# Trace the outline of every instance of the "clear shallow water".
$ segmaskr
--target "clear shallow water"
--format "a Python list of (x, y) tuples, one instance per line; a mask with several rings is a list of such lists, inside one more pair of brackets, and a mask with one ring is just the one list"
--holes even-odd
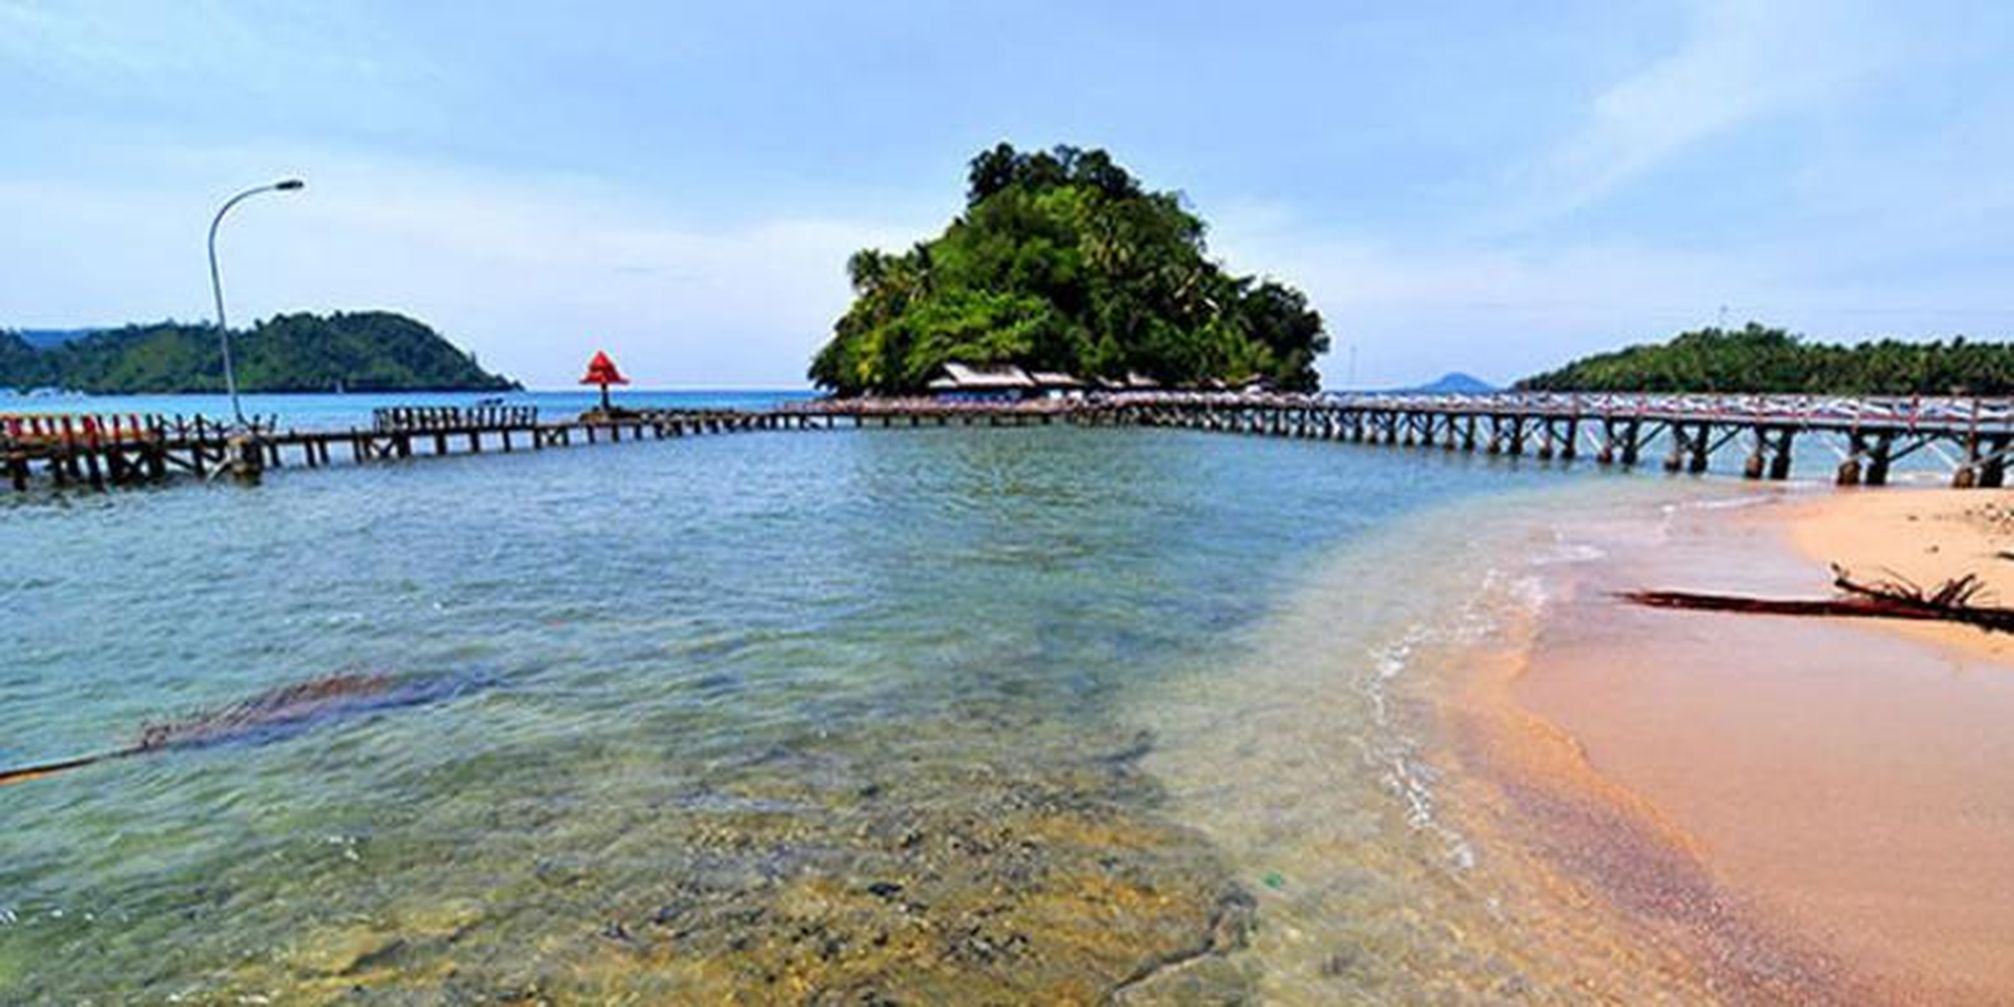
[[(1232, 837), (1198, 826), (1196, 815), (1247, 814), (1178, 785), (1208, 763), (1174, 746), (1186, 717), (1258, 656), (1274, 668), (1322, 650), (1336, 667), (1376, 673), (1404, 619), (1337, 620), (1319, 641), (1293, 616), (1294, 647), (1267, 650), (1268, 627), (1334, 581), (1334, 563), (1393, 535), (1418, 537), (1454, 579), (1473, 523), (1418, 520), (1462, 500), (1558, 485), (1539, 465), (1182, 432), (1046, 428), (753, 434), (588, 450), (273, 474), (261, 488), (195, 487), (0, 504), (0, 762), (14, 765), (119, 744), (147, 720), (227, 703), (272, 686), (337, 670), (367, 670), (473, 686), (439, 703), (332, 719), (277, 738), (132, 759), (0, 790), (0, 985), (14, 1000), (337, 995), (354, 989), (418, 999), (518, 992), (580, 997), (894, 995), (907, 999), (1095, 997), (1238, 934), (1266, 894)], [(1406, 726), (1359, 702), (1334, 706), (1333, 732), (1376, 759), (1302, 764), (1307, 780), (1335, 773), (1364, 801), (1366, 835), (1424, 851), (1403, 870), (1362, 863), (1402, 898), (1418, 862), (1443, 863), (1449, 842), (1408, 820), (1417, 798), (1388, 778)], [(1218, 992), (1263, 985), (1246, 969), (1208, 978)], [(1453, 939), (1427, 926), (1403, 938), (1428, 945)]]

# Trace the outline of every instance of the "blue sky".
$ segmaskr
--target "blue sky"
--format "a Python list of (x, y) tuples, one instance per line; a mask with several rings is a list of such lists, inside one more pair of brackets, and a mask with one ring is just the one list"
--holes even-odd
[(63, 327), (209, 315), (203, 235), (214, 205), (240, 186), (298, 173), (309, 189), (243, 206), (222, 241), (234, 318), (287, 310), (384, 307), (421, 316), (493, 366), (538, 386), (569, 383), (593, 348), (605, 346), (642, 385), (755, 387), (801, 385), (804, 364), (847, 302), (843, 258), (858, 246), (901, 247), (935, 233), (960, 207), (965, 160), (993, 142), (1104, 146), (1154, 187), (1181, 189), (1212, 226), (1211, 251), (1238, 271), (1271, 274), (1305, 289), (1325, 315), (1338, 348), (1322, 366), (1329, 385), (1344, 384), (1352, 345), (1360, 385), (1408, 383), (1459, 368), (1503, 381), (1587, 351), (1717, 321), (1755, 318), (1825, 338), (2006, 336), (2014, 321), (2014, 4), (1760, 2), (1127, 4), (1017, 2), (792, 4), (58, 3), (0, 3), (0, 327)]

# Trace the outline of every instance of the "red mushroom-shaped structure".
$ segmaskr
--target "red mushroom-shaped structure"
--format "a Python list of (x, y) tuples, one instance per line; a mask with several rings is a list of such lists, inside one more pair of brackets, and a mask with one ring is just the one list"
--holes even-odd
[(602, 351), (597, 351), (588, 365), (587, 372), (579, 383), (585, 385), (598, 385), (601, 389), (601, 409), (607, 412), (611, 407), (609, 388), (612, 385), (626, 385), (631, 382), (621, 374), (612, 360)]

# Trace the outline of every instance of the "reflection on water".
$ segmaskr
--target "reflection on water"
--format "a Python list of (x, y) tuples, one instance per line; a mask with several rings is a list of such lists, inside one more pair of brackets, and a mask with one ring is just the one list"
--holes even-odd
[[(0, 979), (14, 1001), (398, 992), (416, 999), (500, 995), (968, 1000), (1235, 995), (1269, 988), (1259, 950), (1315, 927), (1331, 974), (1365, 977), (1357, 989), (1405, 989), (1469, 953), (1448, 920), (1463, 909), (1460, 836), (1433, 828), (1431, 770), (1413, 755), (1406, 696), (1374, 689), (1414, 612), (1371, 583), (1336, 580), (1336, 557), (1355, 549), (1385, 577), (1464, 569), (1461, 526), (1403, 518), (1460, 497), (1531, 487), (1533, 466), (1175, 432), (1050, 429), (771, 434), (367, 469), (277, 472), (257, 491), (198, 487), (0, 506), (0, 763), (28, 763), (121, 741), (145, 720), (219, 706), (286, 682), (342, 670), (431, 677), (480, 669), (488, 686), (423, 705), (373, 710), (266, 744), (212, 746), (0, 790)], [(1290, 759), (1265, 759), (1266, 786), (1241, 784), (1244, 753), (1211, 747), (1313, 701), (1336, 729)], [(1303, 834), (1317, 815), (1346, 814), (1335, 838), (1272, 871), (1253, 871), (1246, 826)], [(1339, 675), (1335, 693), (1305, 693), (1313, 654)], [(1303, 889), (1319, 860), (1322, 891)]]

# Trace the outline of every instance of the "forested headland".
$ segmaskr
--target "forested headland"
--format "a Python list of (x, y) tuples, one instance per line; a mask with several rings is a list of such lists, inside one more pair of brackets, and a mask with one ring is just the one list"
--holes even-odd
[[(240, 389), (256, 392), (502, 390), (518, 388), (515, 381), (483, 370), (472, 354), (462, 351), (427, 325), (395, 312), (370, 311), (324, 315), (301, 313), (279, 315), (232, 334), (234, 368)], [(0, 331), (0, 388), (53, 388), (97, 394), (200, 393), (224, 391), (222, 359), (216, 328), (212, 325), (166, 322), (98, 331), (39, 346), (19, 333)]]
[(1058, 146), (1051, 151), (1021, 152), (1004, 142), (970, 161), (965, 210), (937, 237), (898, 254), (862, 249), (846, 263), (856, 297), (808, 371), (814, 383), (844, 395), (920, 392), (944, 363), (1007, 364), (1092, 378), (1119, 378), (1133, 371), (1173, 386), (1264, 377), (1283, 389), (1314, 391), (1319, 385), (1313, 359), (1329, 346), (1321, 318), (1300, 291), (1272, 280), (1234, 274), (1207, 256), (1204, 222), (1173, 192), (1150, 191), (1102, 150)]
[(1887, 339), (1850, 345), (1822, 343), (1752, 322), (1740, 330), (1708, 328), (1682, 333), (1667, 341), (1588, 356), (1517, 383), (1519, 389), (1544, 391), (1786, 393), (1857, 395), (2014, 395), (2014, 343), (1970, 341), (1963, 336), (1923, 343)]

